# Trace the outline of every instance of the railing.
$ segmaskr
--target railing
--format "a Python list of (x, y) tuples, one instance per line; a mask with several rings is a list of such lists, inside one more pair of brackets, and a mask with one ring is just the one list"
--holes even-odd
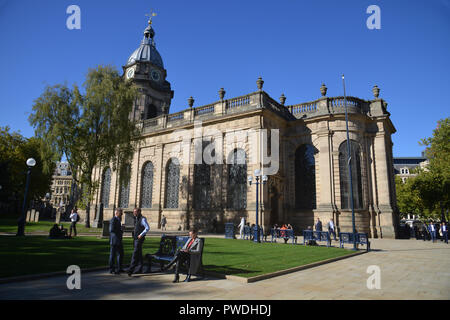
[(363, 101), (357, 98), (353, 97), (346, 97), (346, 100), (344, 103), (344, 97), (331, 97), (333, 98), (329, 98), (328, 102), (330, 107), (335, 108), (341, 108), (345, 107), (345, 102), (346, 102), (348, 108), (349, 107), (356, 107), (361, 108), (362, 104)]
[(194, 115), (197, 116), (212, 113), (214, 113), (215, 109), (215, 104), (211, 104), (206, 106), (200, 107), (198, 107), (194, 109)]
[(159, 125), (158, 124), (158, 119), (156, 118), (151, 118), (153, 119), (148, 119), (143, 121), (143, 128), (151, 127)]
[(226, 109), (230, 109), (237, 108), (243, 106), (248, 105), (251, 103), (251, 99), (250, 95), (245, 95), (247, 96), (244, 96), (228, 100), (226, 100)]
[(168, 115), (168, 120), (169, 122), (184, 119), (184, 111), (182, 111), (177, 113), (171, 114)]
[(310, 102), (294, 105), (288, 107), (288, 108), (292, 114), (305, 113), (309, 112), (313, 112), (317, 110), (317, 101), (312, 101), (314, 102)]

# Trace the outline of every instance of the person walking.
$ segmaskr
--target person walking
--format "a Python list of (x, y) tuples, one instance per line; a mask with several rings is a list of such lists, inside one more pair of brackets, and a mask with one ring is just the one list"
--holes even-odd
[(80, 219), (76, 208), (73, 208), (71, 212), (69, 219), (70, 218), (71, 223), (69, 231), (69, 237), (71, 237), (72, 233), (72, 229), (74, 232), (74, 237), (78, 236), (77, 235), (76, 223), (80, 220), (78, 219)]
[(161, 221), (161, 230), (163, 231), (167, 230), (166, 229), (167, 220), (165, 216), (163, 214)]
[(135, 208), (133, 212), (135, 219), (135, 226), (133, 234), (134, 244), (134, 250), (132, 256), (131, 262), (128, 271), (128, 276), (130, 276), (134, 273), (138, 273), (142, 272), (143, 264), (142, 247), (145, 240), (145, 235), (150, 229), (146, 219), (141, 213), (141, 208)]
[(446, 223), (447, 222), (443, 222), (441, 223), (441, 227), (440, 229), (442, 233), (442, 237), (446, 244), (448, 244), (448, 229)]
[(243, 239), (244, 234), (245, 222), (245, 218), (243, 217), (242, 216), (240, 224), (238, 226), (240, 229), (240, 235), (239, 239)]
[[(123, 213), (123, 209), (117, 208), (115, 214), (115, 215), (110, 221), (109, 229), (110, 235), (110, 254), (109, 258), (110, 274), (119, 274), (123, 271), (122, 267), (123, 263), (123, 259), (124, 253), (122, 240), (123, 236), (123, 232), (121, 224), (122, 217)], [(117, 261), (117, 265), (115, 265)]]
[(434, 223), (430, 222), (429, 226), (430, 236), (431, 234), (431, 239), (433, 243), (436, 242), (436, 231)]
[(316, 221), (315, 227), (316, 231), (322, 231), (322, 223), (318, 217), (317, 219), (317, 223)]
[(331, 218), (328, 224), (328, 230), (331, 237), (331, 234), (333, 234), (334, 239), (336, 242), (336, 236), (335, 225), (333, 219), (334, 218)]

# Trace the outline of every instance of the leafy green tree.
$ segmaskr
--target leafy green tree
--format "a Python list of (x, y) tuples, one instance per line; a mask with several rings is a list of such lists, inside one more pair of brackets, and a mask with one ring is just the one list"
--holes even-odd
[(415, 190), (413, 190), (414, 178), (406, 179), (404, 183), (400, 177), (396, 177), (395, 180), (396, 185), (397, 205), (402, 217), (405, 218), (407, 214), (411, 214), (421, 216), (423, 215), (424, 209), (423, 204), (418, 192)]
[(429, 164), (426, 168), (422, 170), (414, 180), (413, 189), (417, 191), (425, 206), (434, 217), (439, 216), (439, 210), (441, 213), (441, 219), (445, 219), (444, 212), (449, 208), (450, 202), (449, 197), (450, 193), (450, 119), (447, 118), (439, 121), (437, 127), (433, 132), (433, 136), (422, 140), (421, 144), (427, 146), (426, 151), (426, 155), (429, 160)]
[(42, 157), (40, 151), (43, 146), (43, 142), (38, 138), (34, 137), (27, 139), (17, 132), (11, 132), (9, 127), (0, 127), (0, 184), (2, 187), (0, 190), (0, 202), (4, 204), (4, 211), (10, 211), (1, 213), (12, 213), (19, 214), (21, 210), (21, 206), (24, 197), (27, 167), (26, 162), (27, 158), (34, 158), (36, 161), (36, 166), (32, 168), (31, 175), (31, 179), (27, 198), (30, 200), (42, 200), (50, 188), (52, 180), (52, 176), (55, 166), (50, 157)]
[(92, 179), (93, 169), (100, 164), (116, 164), (115, 169), (125, 163), (130, 163), (136, 146), (136, 139), (139, 134), (139, 130), (129, 116), (138, 93), (136, 87), (130, 82), (123, 80), (116, 69), (111, 66), (99, 66), (95, 69), (90, 69), (83, 85), (83, 94), (75, 84), (71, 90), (65, 85), (57, 85), (46, 88), (44, 92), (35, 102), (29, 120), (31, 125), (35, 127), (36, 135), (45, 142), (42, 152), (47, 155), (56, 154), (56, 158), (61, 159), (64, 155), (72, 170), (75, 180), (79, 186), (84, 186), (83, 192), (86, 196), (86, 227), (89, 227), (90, 203), (99, 182)]

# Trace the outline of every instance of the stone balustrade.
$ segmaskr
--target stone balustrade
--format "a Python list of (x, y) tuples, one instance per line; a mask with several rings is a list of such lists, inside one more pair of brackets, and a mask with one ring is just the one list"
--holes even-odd
[[(259, 91), (238, 97), (219, 101), (203, 106), (188, 109), (175, 113), (145, 120), (141, 123), (144, 133), (192, 122), (198, 119), (208, 119), (220, 116), (226, 114), (231, 114), (248, 111), (254, 109), (263, 108), (270, 109), (279, 114), (287, 119), (302, 118), (308, 118), (326, 114), (344, 113), (344, 97), (325, 97), (309, 102), (294, 105), (284, 106), (273, 99), (265, 91)], [(349, 113), (369, 113), (371, 109), (371, 102), (354, 97), (348, 96), (346, 100)]]

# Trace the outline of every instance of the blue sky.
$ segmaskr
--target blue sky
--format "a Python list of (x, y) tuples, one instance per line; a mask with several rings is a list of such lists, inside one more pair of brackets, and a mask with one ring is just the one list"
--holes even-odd
[[(276, 99), (283, 93), (287, 96), (286, 105), (315, 100), (320, 97), (320, 87), (323, 81), (328, 87), (328, 96), (342, 95), (341, 73), (345, 73), (347, 95), (368, 99), (373, 99), (371, 88), (376, 84), (381, 90), (380, 97), (387, 101), (391, 119), (398, 131), (393, 135), (394, 156), (418, 156), (424, 148), (417, 143), (420, 139), (431, 136), (438, 120), (449, 116), (450, 60), (450, 0), (397, 1), (331, 0), (316, 1), (286, 0), (271, 1), (237, 0), (220, 1), (212, 0), (118, 1), (90, 0), (52, 1), (0, 0), (0, 71), (0, 126), (8, 126), (28, 137), (34, 134), (27, 120), (34, 100), (42, 93), (45, 86), (59, 83), (82, 84), (88, 69), (101, 64), (112, 64), (121, 70), (131, 53), (139, 46), (147, 21), (145, 15), (152, 7), (157, 13), (154, 22), (156, 46), (161, 55), (175, 94), (171, 107), (171, 113), (187, 108), (187, 97), (195, 97), (195, 107), (218, 100), (217, 91), (223, 86), (226, 91), (226, 99), (256, 91), (256, 80), (260, 75), (265, 82), (263, 89)], [(67, 6), (75, 4), (81, 8), (81, 30), (70, 30), (66, 28)], [(374, 4), (381, 8), (381, 30), (370, 30), (366, 27), (367, 7)]]

